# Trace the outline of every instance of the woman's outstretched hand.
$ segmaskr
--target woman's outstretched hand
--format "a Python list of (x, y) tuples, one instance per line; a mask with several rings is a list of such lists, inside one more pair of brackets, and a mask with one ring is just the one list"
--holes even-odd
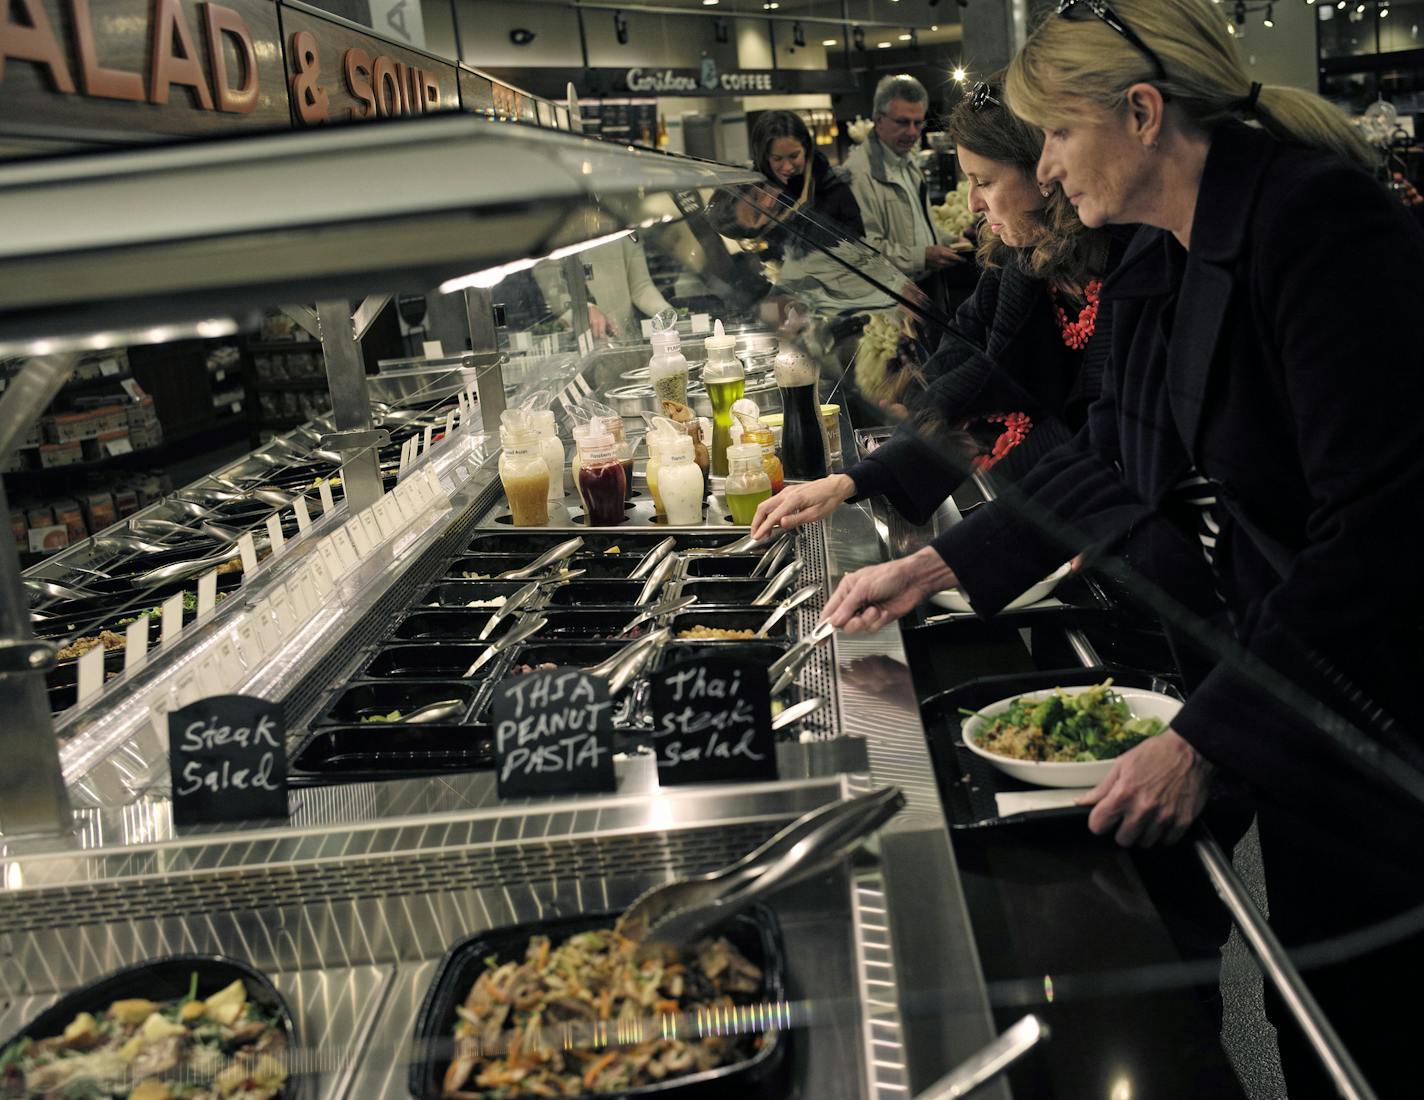
[(843, 474), (835, 474), (814, 481), (784, 488), (782, 492), (759, 504), (751, 526), (752, 537), (763, 539), (779, 524), (783, 530), (790, 530), (812, 521), (824, 518), (855, 493), (855, 485), (852, 479)]
[(953, 572), (933, 548), (925, 548), (906, 558), (858, 570), (844, 577), (827, 603), (822, 619), (849, 633), (877, 631), (909, 612), (931, 593), (958, 585)]

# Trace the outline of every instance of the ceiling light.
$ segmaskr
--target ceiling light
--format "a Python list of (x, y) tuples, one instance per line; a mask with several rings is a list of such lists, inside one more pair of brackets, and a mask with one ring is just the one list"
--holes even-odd
[(967, 79), (967, 73), (963, 66), (958, 66), (953, 70), (952, 75), (953, 79), (957, 82), (962, 83)]
[(828, 39), (822, 41), (822, 45), (828, 47), (832, 47), (838, 44), (838, 39)]
[(1236, 33), (1236, 28), (1234, 23), (1227, 22), (1227, 26), (1226, 24), (1228, 33), (1234, 36)]
[(1268, 28), (1273, 28), (1275, 24), (1273, 18), (1273, 3), (1267, 3), (1264, 19), (1264, 26)]
[(932, 24), (930, 30), (936, 32), (940, 29), (938, 24)]
[(1389, 13), (1389, 8), (1386, 4), (1386, 6), (1382, 6), (1379, 10), (1379, 16), (1381, 19), (1387, 17)]
[(899, 41), (910, 41), (912, 36), (909, 33), (898, 35)]
[(718, 4), (721, 0), (702, 0), (702, 4), (705, 6), (714, 6)]
[(877, 48), (885, 49), (891, 47), (892, 43), (888, 42), (880, 42), (877, 44)]

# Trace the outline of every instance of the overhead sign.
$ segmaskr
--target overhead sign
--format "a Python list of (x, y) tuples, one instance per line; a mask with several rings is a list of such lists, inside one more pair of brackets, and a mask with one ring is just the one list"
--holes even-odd
[(693, 96), (698, 97), (850, 93), (858, 90), (855, 74), (842, 71), (721, 69), (712, 58), (705, 58), (699, 68), (652, 67), (571, 69), (563, 68), (487, 69), (494, 78), (515, 81), (539, 95), (558, 100), (567, 84), (573, 83), (582, 98), (605, 98), (623, 96)]
[(222, 132), (238, 127), (260, 128), (285, 125), (288, 117), (280, 54), (277, 4), (266, 0), (7, 0), (0, 8), (0, 126), (56, 135), (84, 130), (108, 136)]
[(310, 126), (326, 122), (417, 114), (458, 108), (460, 100), (455, 64), (365, 34), (348, 25), (284, 7), (282, 25), (293, 123)]

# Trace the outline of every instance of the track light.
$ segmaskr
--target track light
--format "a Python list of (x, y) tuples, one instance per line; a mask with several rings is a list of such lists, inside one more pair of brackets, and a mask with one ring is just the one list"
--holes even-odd
[(803, 28), (800, 21), (793, 23), (793, 44), (797, 47), (806, 47), (806, 41)]
[(1273, 4), (1268, 2), (1263, 22), (1266, 28), (1274, 28), (1273, 9)]
[(865, 36), (863, 28), (859, 26), (855, 26), (852, 30), (852, 43), (855, 49), (859, 51), (864, 51), (865, 47)]
[(628, 21), (621, 11), (614, 11), (614, 25), (616, 40), (621, 45), (627, 44), (629, 40)]
[(726, 44), (729, 40), (729, 34), (727, 22), (723, 17), (718, 16), (714, 20), (714, 38), (716, 43), (721, 44)]

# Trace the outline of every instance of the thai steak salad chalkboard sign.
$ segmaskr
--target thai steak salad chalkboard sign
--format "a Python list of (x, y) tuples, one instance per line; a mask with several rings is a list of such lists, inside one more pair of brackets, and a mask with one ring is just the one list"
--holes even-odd
[(652, 681), (652, 693), (658, 773), (660, 784), (772, 779), (778, 775), (771, 724), (768, 681), (765, 668), (729, 658), (688, 658), (667, 668)]
[(280, 705), (242, 694), (205, 698), (168, 714), (174, 822), (181, 826), (222, 822), (285, 820), (288, 815), (286, 756)]
[(495, 686), (492, 706), (498, 793), (501, 798), (581, 792), (611, 792), (617, 788), (612, 756), (612, 708), (607, 681), (576, 668), (551, 668), (505, 679)]

